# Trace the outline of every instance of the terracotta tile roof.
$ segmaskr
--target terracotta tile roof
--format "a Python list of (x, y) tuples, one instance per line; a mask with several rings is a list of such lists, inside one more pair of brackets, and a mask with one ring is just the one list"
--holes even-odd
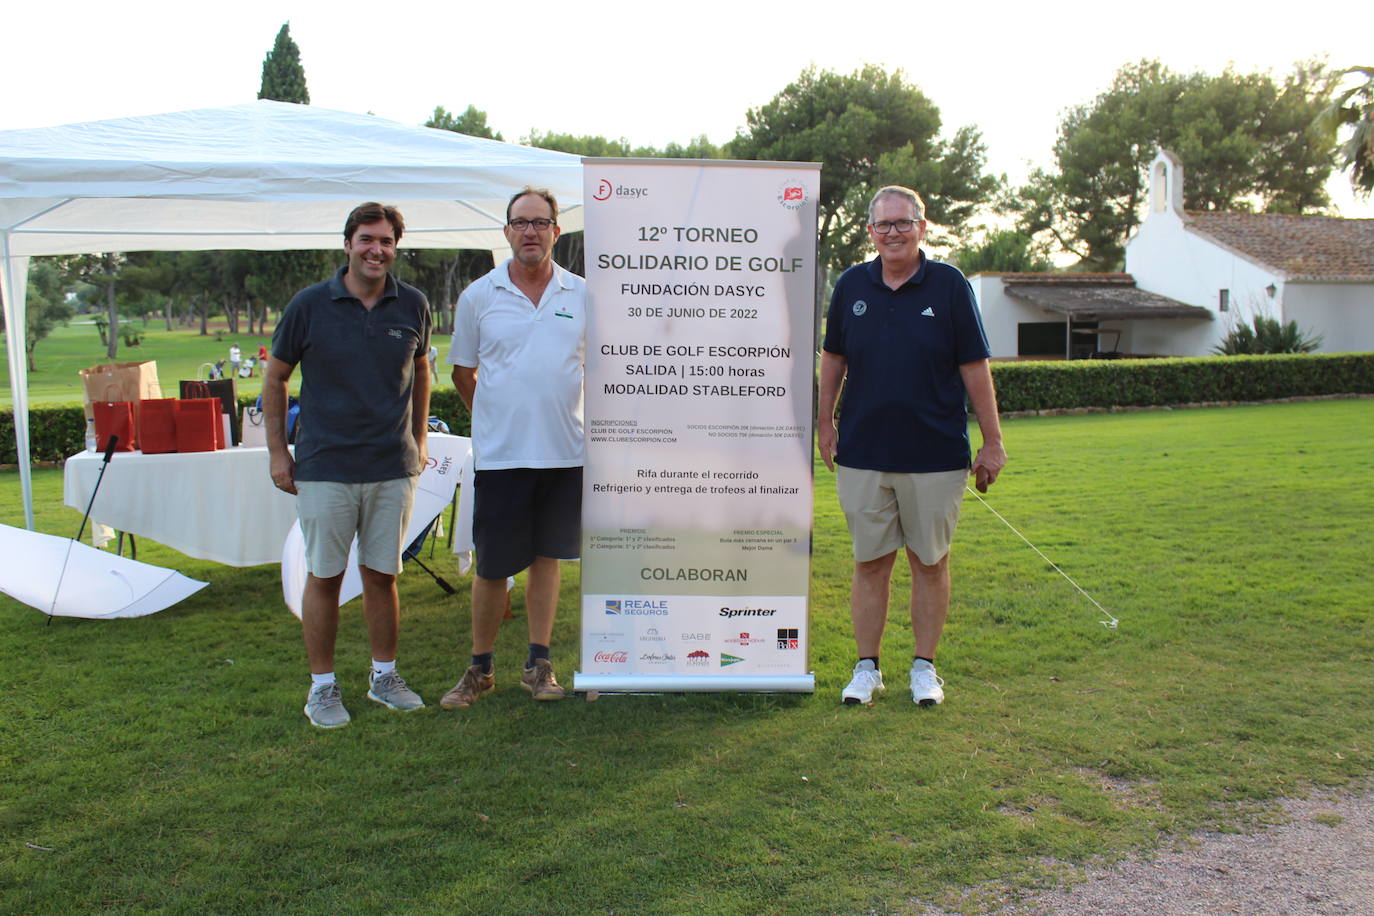
[(1077, 273), (1055, 272), (980, 272), (984, 276), (993, 276), (1001, 278), (1005, 284), (1012, 284), (1046, 286), (1092, 286), (1119, 285), (1134, 286), (1136, 282), (1130, 273)]
[(1280, 271), (1290, 280), (1357, 282), (1374, 282), (1374, 219), (1347, 219), (1334, 217), (1220, 212), (1187, 211), (1187, 223), (1191, 229), (1250, 259)]
[(1080, 320), (1184, 318), (1210, 321), (1213, 317), (1208, 309), (1190, 305), (1137, 288), (1133, 276), (1129, 274), (1047, 274), (1008, 273), (1000, 275), (1007, 295), (1024, 302)]

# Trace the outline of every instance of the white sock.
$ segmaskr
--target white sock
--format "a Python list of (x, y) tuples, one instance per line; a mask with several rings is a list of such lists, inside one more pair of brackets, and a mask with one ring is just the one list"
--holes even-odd
[(382, 675), (394, 673), (396, 669), (396, 661), (394, 660), (384, 662), (373, 659), (372, 678), (374, 679)]
[(334, 684), (336, 680), (333, 671), (320, 674), (311, 673), (312, 684), (312, 688)]

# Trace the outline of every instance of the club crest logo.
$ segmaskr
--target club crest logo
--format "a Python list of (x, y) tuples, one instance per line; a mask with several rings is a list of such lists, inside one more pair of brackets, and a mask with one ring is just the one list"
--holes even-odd
[(866, 302), (862, 300), (859, 300), (853, 303), (852, 310), (853, 314), (857, 317), (865, 314), (867, 310), (867, 306)]
[(777, 200), (782, 207), (791, 210), (798, 210), (807, 205), (808, 198), (805, 186), (798, 180), (793, 179), (784, 182), (778, 187)]

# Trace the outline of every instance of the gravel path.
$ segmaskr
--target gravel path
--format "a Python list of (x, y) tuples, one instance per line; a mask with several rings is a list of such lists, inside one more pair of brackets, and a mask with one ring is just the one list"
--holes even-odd
[[(1364, 791), (1317, 795), (1281, 802), (1287, 822), (1248, 834), (1202, 833), (1152, 857), (1135, 857), (1107, 867), (1091, 867), (1081, 872), (1082, 883), (1034, 894), (1005, 892), (993, 909), (963, 906), (961, 910), (995, 916), (1193, 916), (1197, 914), (1242, 914), (1246, 916), (1293, 916), (1297, 914), (1342, 914), (1346, 916), (1374, 916), (1374, 793)], [(989, 888), (972, 890), (966, 902), (989, 899)], [(928, 908), (928, 916), (956, 916), (952, 911)]]

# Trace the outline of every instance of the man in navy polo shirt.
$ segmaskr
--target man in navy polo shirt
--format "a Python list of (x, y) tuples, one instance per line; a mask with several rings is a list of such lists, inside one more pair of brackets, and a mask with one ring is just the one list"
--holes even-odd
[[(300, 291), (286, 308), (274, 334), (263, 382), (263, 407), (272, 480), (279, 489), (295, 495), (305, 544), (307, 576), (301, 615), (312, 683), (303, 712), (313, 725), (324, 728), (344, 727), (350, 720), (333, 672), (340, 589), (353, 539), (357, 536), (363, 605), (373, 660), (367, 697), (390, 708), (405, 711), (423, 707), (423, 701), (395, 671), (400, 608), (395, 584), (417, 481), (425, 462), (430, 386), (428, 359), (431, 321), (429, 305), (423, 293), (389, 274), (405, 224), (396, 208), (368, 202), (351, 211), (343, 231), (348, 261), (332, 278)], [(298, 363), (303, 373), (295, 454), (286, 447), (287, 384)]]
[[(947, 614), (950, 591), (948, 555), (968, 474), (975, 474), (980, 491), (993, 483), (1006, 461), (988, 359), (990, 352), (969, 283), (955, 267), (930, 260), (919, 248), (926, 231), (923, 200), (911, 189), (893, 186), (881, 188), (870, 201), (868, 230), (879, 257), (846, 270), (834, 289), (821, 356), (818, 445), (826, 466), (837, 473), (837, 490), (853, 541), (855, 569), (851, 590), (851, 611), (859, 660), (841, 698), (845, 704), (869, 704), (884, 687), (878, 661), (897, 549), (904, 547), (912, 574), (911, 619), (916, 651), (909, 678), (914, 702), (925, 707), (943, 702), (944, 694), (933, 663)], [(983, 443), (971, 465), (965, 396), (978, 418)], [(844, 397), (837, 431), (834, 414), (842, 385)]]

